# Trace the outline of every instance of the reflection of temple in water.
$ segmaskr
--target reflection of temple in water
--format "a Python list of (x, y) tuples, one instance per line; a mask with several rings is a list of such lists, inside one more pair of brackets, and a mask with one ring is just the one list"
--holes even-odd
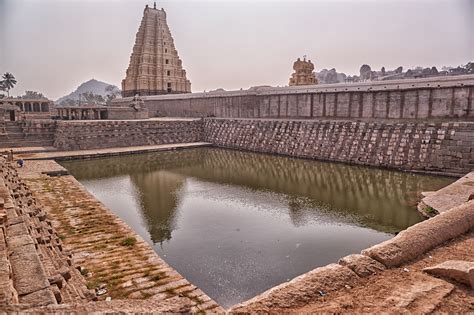
[[(311, 209), (321, 209), (321, 205), (328, 205), (332, 212), (341, 216), (356, 217), (361, 224), (381, 231), (393, 232), (403, 229), (421, 220), (414, 207), (406, 204), (408, 194), (415, 196), (422, 191), (431, 191), (445, 185), (447, 180), (431, 178), (425, 181), (423, 176), (380, 169), (323, 162), (221, 149), (202, 149), (188, 150), (103, 159), (95, 161), (64, 163), (70, 172), (79, 179), (84, 178), (98, 178), (130, 174), (131, 180), (140, 193), (140, 201), (142, 212), (153, 242), (158, 243), (169, 240), (176, 223), (176, 210), (179, 205), (178, 194), (189, 177), (208, 182), (231, 185), (257, 191), (269, 191), (284, 195), (288, 206), (288, 214), (296, 227), (305, 223), (305, 216), (311, 215)], [(258, 194), (247, 194), (247, 198), (258, 198)], [(435, 181), (443, 181), (442, 185)]]
[(176, 228), (176, 218), (175, 218), (178, 200), (177, 199), (177, 194), (183, 186), (186, 180), (184, 176), (170, 172), (161, 170), (153, 172), (142, 173), (131, 175), (132, 182), (140, 192), (139, 197), (142, 210), (143, 218), (146, 224), (153, 243), (160, 243), (171, 239), (171, 232)]

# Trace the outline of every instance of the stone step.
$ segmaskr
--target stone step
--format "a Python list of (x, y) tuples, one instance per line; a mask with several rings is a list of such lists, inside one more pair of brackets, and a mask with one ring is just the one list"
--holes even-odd
[(0, 141), (0, 148), (4, 149), (7, 148), (30, 147), (49, 147), (53, 146), (54, 141), (42, 140), (35, 141), (33, 140), (30, 140), (26, 141)]

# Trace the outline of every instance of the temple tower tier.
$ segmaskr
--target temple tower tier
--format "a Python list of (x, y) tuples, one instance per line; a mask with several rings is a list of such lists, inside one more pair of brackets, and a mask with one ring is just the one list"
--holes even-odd
[(123, 97), (128, 97), (137, 95), (152, 95), (186, 93), (191, 93), (191, 83), (186, 77), (186, 72), (182, 66), (182, 62), (174, 45), (174, 41), (166, 21), (166, 12), (162, 9), (151, 8), (146, 5), (143, 16), (136, 38), (125, 79), (122, 80), (122, 93)]

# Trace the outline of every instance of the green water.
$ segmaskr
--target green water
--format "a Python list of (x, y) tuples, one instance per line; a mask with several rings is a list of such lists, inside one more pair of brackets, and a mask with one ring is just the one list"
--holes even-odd
[(142, 236), (166, 262), (223, 306), (227, 307), (252, 297), (271, 287), (317, 267), (331, 263), (348, 254), (353, 253), (390, 238), (397, 232), (422, 220), (415, 208), (421, 192), (436, 190), (453, 182), (453, 178), (426, 176), (379, 169), (212, 148), (201, 148), (180, 151), (137, 155), (90, 160), (61, 162), (65, 167), (93, 194)]

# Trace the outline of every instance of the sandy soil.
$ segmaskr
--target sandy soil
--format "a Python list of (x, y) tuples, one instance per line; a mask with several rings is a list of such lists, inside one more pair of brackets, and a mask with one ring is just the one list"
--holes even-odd
[(449, 260), (461, 260), (474, 261), (474, 231), (471, 232), (440, 246), (424, 255), (417, 260), (402, 267), (386, 270), (377, 275), (365, 279), (363, 284), (353, 288), (348, 288), (327, 295), (299, 309), (295, 309), (293, 313), (311, 313), (318, 312), (341, 313), (462, 313), (474, 313), (474, 291), (468, 287), (448, 280), (435, 278), (423, 272), (422, 269)]

